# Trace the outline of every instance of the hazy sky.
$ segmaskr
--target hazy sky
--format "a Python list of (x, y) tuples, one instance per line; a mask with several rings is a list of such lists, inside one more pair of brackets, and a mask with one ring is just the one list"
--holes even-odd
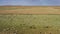
[(44, 5), (42, 6), (47, 5), (47, 6), (50, 5), (54, 6), (52, 5), (57, 6), (55, 5), (60, 6), (60, 0), (0, 0), (0, 6), (5, 5), (23, 5), (32, 6), (36, 5), (34, 6), (39, 6)]

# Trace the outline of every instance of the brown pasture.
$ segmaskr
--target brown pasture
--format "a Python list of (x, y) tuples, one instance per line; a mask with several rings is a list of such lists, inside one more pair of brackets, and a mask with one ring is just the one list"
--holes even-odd
[[(60, 6), (0, 6), (0, 14), (60, 14)], [(2, 8), (2, 9), (1, 10), (1, 8)]]

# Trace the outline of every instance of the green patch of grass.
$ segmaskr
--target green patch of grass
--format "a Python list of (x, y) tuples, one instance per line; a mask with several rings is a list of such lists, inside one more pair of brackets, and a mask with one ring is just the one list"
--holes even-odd
[(32, 34), (33, 33), (29, 31), (33, 31), (33, 32), (37, 31), (37, 32), (41, 31), (45, 32), (46, 31), (50, 31), (50, 30), (54, 32), (54, 31), (59, 29), (60, 27), (60, 15), (14, 15), (10, 14), (12, 15), (0, 15), (0, 31), (3, 31), (3, 29), (11, 28), (9, 29), (16, 28), (14, 29), (20, 31), (17, 33), (21, 33), (24, 32), (24, 34), (27, 34), (29, 32)]

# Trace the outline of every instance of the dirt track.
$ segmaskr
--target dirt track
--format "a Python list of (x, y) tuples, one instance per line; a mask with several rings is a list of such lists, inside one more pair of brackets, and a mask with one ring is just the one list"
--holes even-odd
[[(5, 8), (7, 10), (0, 10), (0, 14), (60, 14), (60, 7), (0, 7), (1, 8)], [(12, 8), (13, 8), (13, 9), (12, 10)], [(16, 9), (15, 10), (15, 8), (16, 8)], [(10, 11), (10, 9), (11, 9), (11, 10)]]

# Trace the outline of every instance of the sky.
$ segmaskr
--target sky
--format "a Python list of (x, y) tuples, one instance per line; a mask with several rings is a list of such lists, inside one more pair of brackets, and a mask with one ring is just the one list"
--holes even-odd
[(9, 5), (17, 5), (20, 6), (18, 5), (23, 6), (60, 6), (60, 0), (0, 0), (0, 6)]

